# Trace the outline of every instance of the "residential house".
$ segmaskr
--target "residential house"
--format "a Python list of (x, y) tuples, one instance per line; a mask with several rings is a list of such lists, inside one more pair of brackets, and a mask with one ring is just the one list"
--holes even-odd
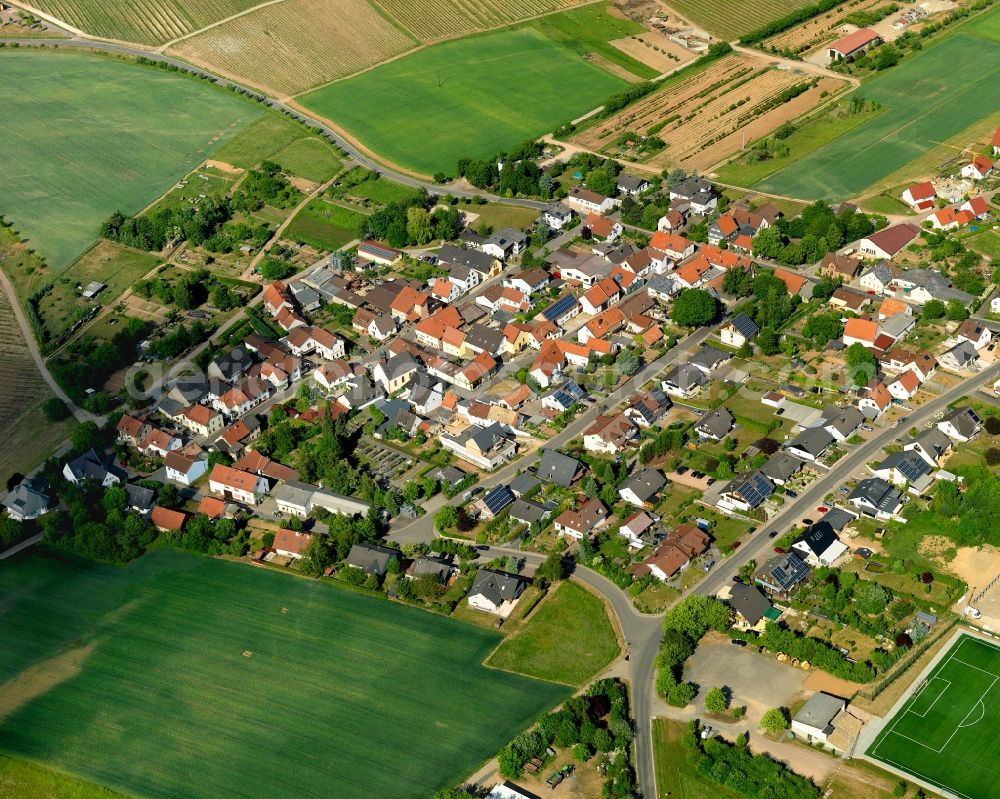
[(803, 461), (784, 451), (780, 451), (771, 455), (759, 471), (769, 480), (776, 485), (784, 485), (805, 466)]
[(942, 460), (952, 449), (952, 440), (940, 427), (934, 427), (920, 432), (916, 437), (904, 444), (904, 451), (911, 451), (917, 453), (932, 468), (936, 468), (940, 465)]
[(392, 266), (402, 259), (403, 253), (400, 251), (384, 243), (370, 240), (365, 240), (358, 245), (357, 250), (357, 254), (360, 259), (386, 266)]
[(332, 391), (338, 388), (346, 387), (355, 375), (354, 371), (350, 364), (345, 361), (337, 360), (322, 365), (313, 371), (312, 376), (316, 383), (327, 391)]
[(555, 274), (562, 280), (580, 284), (585, 289), (589, 288), (596, 282), (610, 275), (612, 263), (601, 255), (576, 256), (572, 261), (562, 264)]
[(439, 309), (425, 319), (415, 325), (414, 332), (417, 342), (423, 345), (437, 349), (442, 349), (445, 333), (450, 329), (460, 329), (465, 324), (458, 310), (453, 306), (449, 305)]
[(444, 433), (440, 435), (442, 446), (468, 462), (485, 469), (491, 470), (513, 459), (517, 451), (517, 444), (497, 422), (483, 428), (471, 427), (455, 437)]
[(733, 428), (735, 420), (731, 413), (725, 408), (719, 408), (713, 411), (706, 412), (695, 425), (694, 430), (701, 439), (721, 440), (726, 437)]
[(855, 434), (865, 418), (860, 410), (851, 405), (842, 408), (832, 405), (826, 407), (823, 412), (824, 429), (831, 434), (836, 441), (841, 442), (845, 441)]
[(552, 303), (542, 311), (541, 315), (547, 320), (561, 327), (565, 327), (567, 323), (581, 312), (582, 308), (580, 304), (572, 294), (566, 293)]
[(914, 184), (904, 190), (901, 196), (903, 201), (916, 211), (923, 211), (932, 208), (936, 199), (936, 191), (931, 181), (926, 181)]
[(187, 518), (187, 513), (158, 506), (153, 508), (148, 519), (156, 529), (161, 532), (173, 532), (180, 531), (186, 522)]
[[(426, 318), (430, 312), (430, 297), (427, 293), (417, 290), (407, 284), (399, 293), (392, 302), (390, 306), (390, 314), (398, 323), (413, 322)], [(478, 284), (478, 276), (466, 278), (474, 285)], [(466, 285), (464, 290), (469, 290), (471, 286)], [(451, 280), (455, 280), (454, 275)]]
[(145, 516), (151, 512), (156, 504), (156, 492), (149, 488), (134, 484), (127, 483), (122, 486), (126, 495), (126, 508), (139, 514)]
[(601, 500), (595, 498), (590, 500), (577, 508), (572, 508), (565, 511), (556, 518), (554, 523), (555, 531), (560, 535), (565, 535), (575, 539), (580, 540), (606, 525), (608, 521), (608, 510)]
[(242, 471), (220, 464), (215, 464), (209, 478), (209, 488), (211, 492), (221, 497), (249, 505), (259, 505), (270, 489), (268, 481), (264, 476)]
[(953, 371), (978, 370), (980, 365), (979, 354), (974, 345), (966, 340), (961, 340), (940, 356), (939, 361), (942, 367)]
[(840, 541), (831, 525), (827, 522), (819, 521), (804, 531), (792, 545), (792, 549), (797, 553), (812, 567), (831, 567), (844, 553), (848, 551), (848, 547)]
[(359, 543), (352, 546), (346, 559), (346, 564), (351, 567), (361, 569), (369, 574), (381, 577), (388, 573), (390, 563), (394, 561), (401, 562), (402, 554), (399, 550), (372, 544)]
[(479, 305), (493, 313), (500, 311), (514, 314), (527, 311), (530, 307), (530, 302), (527, 295), (514, 288), (500, 285), (493, 285), (477, 296), (475, 302)]
[(587, 393), (574, 380), (566, 380), (563, 384), (542, 398), (542, 408), (549, 410), (557, 414), (566, 412), (578, 404), (587, 397)]
[(866, 394), (858, 402), (858, 408), (866, 419), (873, 420), (878, 418), (892, 403), (892, 396), (883, 382), (874, 378), (867, 386)]
[(685, 399), (694, 397), (702, 387), (708, 384), (709, 380), (706, 372), (691, 363), (676, 364), (669, 369), (661, 382), (662, 389), (668, 394)]
[(982, 420), (972, 408), (965, 406), (955, 407), (937, 422), (937, 428), (952, 440), (961, 443), (965, 443), (977, 435), (981, 428)]
[(862, 309), (870, 300), (869, 296), (853, 290), (844, 288), (839, 288), (829, 297), (828, 304), (833, 308), (848, 311), (855, 313), (860, 313)]
[(632, 197), (636, 197), (649, 189), (650, 185), (649, 181), (644, 178), (627, 174), (623, 172), (618, 174), (617, 187), (619, 194), (627, 195)]
[(612, 415), (599, 415), (594, 422), (584, 433), (584, 448), (589, 452), (614, 455), (624, 450), (637, 436), (637, 429), (623, 413)]
[(757, 587), (739, 582), (732, 585), (729, 589), (729, 594), (725, 601), (733, 611), (735, 617), (733, 626), (738, 630), (745, 631), (764, 632), (766, 625), (768, 621), (776, 621), (780, 616), (780, 612), (775, 609), (767, 598)]
[(883, 368), (891, 372), (895, 372), (910, 369), (917, 375), (921, 382), (926, 382), (935, 372), (938, 364), (936, 358), (928, 353), (913, 353), (896, 347), (880, 360)]
[(858, 248), (863, 255), (869, 258), (885, 259), (890, 260), (912, 241), (916, 238), (920, 231), (919, 227), (912, 223), (902, 223), (897, 225), (880, 230), (859, 241)]
[(992, 151), (994, 155), (1000, 155), (1000, 128), (999, 126), (993, 135), (991, 142), (992, 147)]
[(552, 512), (555, 507), (553, 503), (541, 503), (524, 497), (520, 497), (510, 505), (509, 518), (514, 521), (526, 525), (543, 522)]
[(574, 215), (573, 211), (561, 202), (554, 202), (545, 208), (542, 213), (541, 219), (551, 230), (560, 231), (572, 226)]
[(823, 427), (812, 427), (804, 430), (794, 439), (788, 443), (786, 448), (789, 453), (805, 461), (812, 462), (818, 461), (835, 440), (833, 435)]
[(884, 458), (882, 462), (872, 469), (873, 475), (897, 486), (908, 486), (911, 492), (919, 495), (929, 488), (933, 482), (931, 475), (932, 467), (926, 461), (921, 454), (911, 449), (891, 453)]
[(821, 261), (818, 270), (820, 275), (841, 279), (845, 281), (853, 280), (858, 274), (863, 264), (860, 260), (832, 252), (828, 252)]
[(487, 569), (479, 569), (467, 597), (468, 604), (472, 607), (497, 615), (507, 616), (526, 586), (526, 580), (518, 575)]
[(987, 347), (993, 338), (990, 329), (981, 322), (974, 319), (967, 319), (960, 324), (955, 334), (955, 338), (959, 341), (966, 341), (973, 345), (974, 349), (981, 350)]
[(993, 161), (988, 157), (981, 155), (975, 155), (972, 160), (961, 169), (961, 173), (962, 177), (979, 181), (984, 179), (992, 173), (994, 166)]
[(610, 218), (599, 215), (591, 212), (585, 219), (583, 224), (586, 229), (590, 231), (591, 236), (598, 241), (613, 242), (617, 241), (622, 234), (624, 229), (620, 222)]
[(7, 514), (11, 519), (20, 522), (36, 519), (49, 511), (50, 499), (48, 495), (48, 483), (44, 479), (35, 477), (25, 477), (12, 489), (8, 492), (3, 501)]
[(198, 436), (209, 437), (222, 430), (224, 423), (224, 417), (218, 412), (200, 404), (194, 404), (183, 410), (178, 422)]
[(444, 244), (438, 253), (439, 265), (449, 271), (449, 275), (454, 277), (454, 267), (459, 266), (465, 267), (478, 274), (478, 282), (482, 282), (491, 277), (498, 275), (502, 270), (502, 262), (491, 255), (478, 250), (468, 250), (448, 244)]
[(151, 425), (143, 419), (139, 419), (126, 414), (121, 417), (116, 428), (118, 434), (117, 439), (121, 442), (133, 447), (137, 446), (139, 442), (145, 438), (149, 432), (153, 429)]
[(163, 464), (166, 472), (167, 479), (178, 484), (187, 486), (191, 485), (205, 474), (208, 470), (208, 459), (197, 445), (192, 445), (181, 450), (169, 452), (164, 458)]
[(628, 407), (622, 412), (632, 423), (643, 429), (651, 427), (665, 417), (672, 404), (669, 398), (663, 390), (655, 388), (650, 391), (637, 394), (630, 399)]
[(959, 206), (959, 210), (971, 212), (975, 219), (980, 220), (987, 216), (990, 212), (989, 206), (984, 195), (980, 194), (968, 199)]
[(689, 364), (699, 369), (707, 375), (731, 357), (729, 353), (704, 344), (694, 355), (689, 358)]
[(504, 286), (516, 289), (526, 296), (542, 290), (549, 284), (551, 278), (548, 272), (540, 268), (532, 268), (504, 278), (503, 283)]
[(900, 493), (888, 482), (881, 478), (869, 478), (859, 481), (855, 488), (848, 497), (848, 502), (858, 509), (865, 515), (885, 520), (895, 516), (902, 504)]
[(92, 449), (65, 463), (62, 472), (65, 479), (74, 484), (88, 481), (96, 483), (105, 488), (121, 482), (120, 472)]
[(723, 344), (739, 348), (759, 334), (759, 327), (746, 313), (741, 312), (723, 325), (720, 330), (720, 338)]
[(618, 301), (622, 295), (619, 285), (610, 277), (602, 280), (594, 285), (584, 293), (580, 300), (580, 304), (584, 312), (593, 315), (599, 313)]
[(543, 480), (568, 488), (585, 473), (586, 467), (579, 461), (554, 449), (543, 449), (541, 460), (536, 470), (536, 474)]
[(410, 354), (404, 352), (390, 358), (377, 361), (372, 370), (372, 378), (377, 384), (381, 385), (387, 394), (391, 395), (401, 390), (410, 384), (420, 367), (418, 363)]
[(571, 188), (564, 202), (581, 213), (593, 213), (606, 214), (621, 204), (621, 201), (615, 198), (610, 198), (596, 192), (590, 191), (581, 185)]
[(641, 549), (644, 545), (641, 535), (652, 528), (656, 522), (644, 511), (640, 510), (633, 513), (623, 520), (618, 532), (623, 537), (629, 542), (629, 546), (634, 549)]
[(233, 469), (265, 477), (273, 481), (280, 481), (297, 480), (299, 476), (297, 471), (278, 462), (254, 450), (249, 450), (234, 464)]
[(971, 223), (977, 218), (971, 210), (963, 210), (958, 207), (949, 206), (935, 211), (929, 218), (932, 228), (936, 230), (953, 230)]
[(887, 262), (881, 262), (862, 274), (858, 282), (862, 289), (881, 295), (890, 290), (890, 286), (902, 272), (898, 268)]
[(751, 512), (762, 505), (764, 501), (773, 494), (774, 486), (760, 471), (732, 479), (719, 494), (718, 507), (726, 511), (739, 511), (745, 513)]
[(858, 317), (854, 318), (850, 318), (846, 321), (842, 339), (845, 346), (849, 346), (855, 343), (860, 343), (869, 348), (873, 348), (880, 331), (878, 323), (872, 320)]
[(771, 558), (754, 572), (754, 582), (762, 587), (770, 594), (786, 596), (790, 595), (801, 582), (805, 579), (809, 572), (808, 566), (796, 552), (788, 552)]
[(444, 557), (424, 556), (415, 558), (406, 572), (406, 576), (411, 579), (418, 579), (422, 577), (431, 577), (440, 583), (447, 584), (450, 580), (452, 575), (457, 571), (452, 561)]
[(662, 254), (665, 258), (674, 263), (679, 262), (695, 254), (696, 244), (683, 236), (673, 233), (658, 230), (652, 237), (649, 244), (649, 249)]
[(700, 177), (690, 177), (669, 190), (669, 197), (671, 201), (680, 199), (689, 204), (692, 212), (701, 215), (706, 215), (714, 211), (718, 203), (718, 196), (712, 183)]
[(302, 531), (295, 531), (284, 528), (280, 528), (276, 531), (272, 547), (277, 555), (291, 558), (297, 560), (303, 558), (307, 549), (313, 538), (313, 533)]
[(431, 288), (431, 296), (440, 303), (452, 303), (460, 297), (463, 292), (459, 284), (446, 277), (439, 277), (434, 282)]
[(619, 486), (619, 496), (625, 501), (638, 507), (651, 507), (654, 499), (667, 483), (666, 479), (658, 469), (647, 468), (633, 473)]
[(485, 493), (472, 504), (478, 519), (493, 519), (514, 502), (517, 498), (509, 485), (501, 484)]
[(666, 581), (687, 567), (693, 559), (707, 551), (710, 543), (710, 537), (699, 528), (689, 525), (678, 525), (663, 541), (651, 555), (633, 568), (633, 574), (640, 577), (648, 572), (661, 581)]

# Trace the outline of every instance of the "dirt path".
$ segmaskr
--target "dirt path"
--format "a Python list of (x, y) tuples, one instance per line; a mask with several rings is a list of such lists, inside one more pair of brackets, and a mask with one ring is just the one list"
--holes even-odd
[(61, 388), (49, 371), (46, 363), (40, 352), (33, 330), (24, 313), (18, 298), (8, 277), (4, 272), (0, 269), (0, 281), (11, 305), (15, 319), (25, 340), (29, 353), (42, 377), (56, 396), (65, 403), (79, 422), (94, 421), (97, 417), (76, 405)]
[(287, 0), (266, 0), (266, 1), (212, 23), (206, 26), (183, 35), (165, 43), (157, 48), (157, 52), (163, 52), (168, 48), (180, 42), (193, 37), (199, 34), (232, 21), (264, 7), (281, 3)]
[(731, 46), (735, 52), (758, 58), (762, 58), (769, 62), (780, 64), (791, 71), (805, 72), (819, 76), (832, 78), (841, 81), (846, 81), (855, 88), (861, 86), (861, 81), (857, 77), (841, 74), (824, 67), (804, 61), (800, 61), (786, 58), (739, 45), (737, 42), (730, 42)]

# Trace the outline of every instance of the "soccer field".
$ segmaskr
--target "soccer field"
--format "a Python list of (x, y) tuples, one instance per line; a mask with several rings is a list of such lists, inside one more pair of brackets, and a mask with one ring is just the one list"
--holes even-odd
[(319, 89), (300, 98), (302, 105), (339, 124), (374, 152), (403, 167), (426, 175), (440, 170), (453, 175), (459, 157), (483, 158), (547, 132), (601, 104), (607, 96), (624, 88), (627, 83), (534, 30), (522, 29), (473, 36), (432, 46), (359, 75)]
[(70, 564), (38, 555), (3, 563), (0, 581), (0, 751), (38, 762), (133, 796), (195, 799), (292, 797), (426, 799), (443, 786), (458, 783), (539, 715), (568, 695), (568, 688), (484, 667), (481, 662), (500, 640), (499, 634), (408, 607), (265, 569), (156, 549), (125, 568)]
[(963, 28), (963, 32), (922, 51), (855, 90), (859, 96), (882, 103), (883, 113), (754, 185), (758, 190), (805, 199), (843, 200), (859, 196), (864, 189), (967, 128), (1000, 106), (1000, 42), (973, 34), (992, 36), (1000, 17), (1000, 7)]
[(1000, 783), (996, 779), (1000, 751), (1000, 646), (966, 635), (958, 640), (932, 672), (913, 689), (910, 698), (889, 722), (865, 754), (893, 766), (929, 783), (966, 799), (995, 799), (1000, 796)]
[(100, 225), (116, 208), (133, 214), (163, 193), (173, 183), (211, 155), (220, 144), (263, 111), (231, 94), (197, 81), (155, 69), (88, 55), (7, 50), (0, 55), (0, 109), (0, 139), (3, 143), (3, 172), (0, 211), (56, 271), (61, 271), (97, 239)]

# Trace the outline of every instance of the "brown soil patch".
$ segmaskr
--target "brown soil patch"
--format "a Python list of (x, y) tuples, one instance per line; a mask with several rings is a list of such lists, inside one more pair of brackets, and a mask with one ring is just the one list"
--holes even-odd
[(918, 547), (919, 554), (929, 558), (940, 558), (949, 550), (954, 548), (953, 542), (945, 536), (926, 536), (920, 543)]
[[(649, 32), (610, 41), (610, 44), (630, 56), (661, 72), (666, 72), (674, 69), (693, 60), (695, 56), (692, 52), (676, 44), (663, 34), (658, 32)], [(676, 57), (671, 59), (670, 54)]]
[(957, 550), (951, 562), (947, 564), (949, 570), (965, 582), (971, 589), (977, 592), (986, 587), (1000, 572), (1000, 550), (986, 544), (983, 548), (964, 547)]
[(626, 69), (595, 53), (587, 53), (586, 59), (622, 79), (633, 83), (640, 82), (642, 79)]
[(76, 676), (80, 671), (84, 662), (96, 645), (95, 641), (91, 643), (73, 648), (32, 666), (18, 674), (0, 686), (0, 721), (7, 717), (36, 698), (43, 695), (63, 682)]
[(204, 163), (205, 168), (213, 168), (218, 170), (236, 175), (242, 174), (245, 170), (223, 161), (219, 161), (210, 159)]
[(819, 670), (812, 670), (802, 686), (809, 691), (822, 691), (846, 698), (852, 697), (862, 686), (856, 683), (838, 678)]

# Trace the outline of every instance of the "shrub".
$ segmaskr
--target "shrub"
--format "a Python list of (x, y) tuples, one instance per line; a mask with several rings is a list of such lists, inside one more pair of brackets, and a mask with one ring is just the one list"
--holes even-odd
[(760, 722), (760, 726), (765, 730), (769, 732), (776, 733), (789, 728), (789, 723), (788, 712), (783, 708), (772, 708), (764, 713)]
[(986, 450), (985, 457), (986, 463), (991, 466), (1000, 464), (1000, 448), (992, 447)]

